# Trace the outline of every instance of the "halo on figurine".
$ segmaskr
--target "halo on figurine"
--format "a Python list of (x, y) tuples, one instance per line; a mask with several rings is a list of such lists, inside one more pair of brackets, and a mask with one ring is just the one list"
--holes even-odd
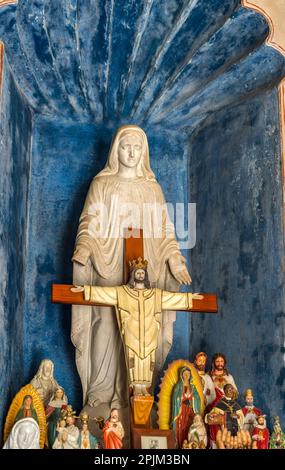
[(79, 416), (76, 416), (76, 411), (74, 411), (72, 405), (67, 405), (66, 408), (62, 409), (61, 412), (62, 417), (65, 421), (68, 417), (71, 417), (75, 419), (79, 418)]
[(200, 413), (203, 417), (205, 406), (203, 391), (203, 387), (197, 370), (193, 364), (186, 360), (180, 359), (170, 363), (162, 379), (160, 386), (160, 391), (158, 395), (158, 421), (159, 429), (166, 430), (170, 430), (171, 415), (172, 395), (174, 386), (176, 385), (179, 379), (179, 370), (184, 367), (186, 367), (190, 369), (192, 375), (193, 383), (195, 386), (199, 395), (201, 403), (201, 408)]
[(40, 447), (43, 448), (45, 443), (46, 435), (46, 419), (44, 406), (42, 401), (37, 391), (31, 384), (27, 384), (26, 386), (22, 387), (18, 393), (15, 396), (10, 406), (6, 419), (4, 429), (4, 441), (5, 443), (12, 429), (15, 422), (24, 417), (24, 403), (28, 396), (31, 402), (30, 409), (30, 417), (34, 418), (38, 423), (40, 431)]

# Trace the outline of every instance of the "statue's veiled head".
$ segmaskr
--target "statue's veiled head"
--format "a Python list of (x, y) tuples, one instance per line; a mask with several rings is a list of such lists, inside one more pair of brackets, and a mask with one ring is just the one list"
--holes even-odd
[(184, 382), (190, 382), (191, 377), (192, 379), (192, 374), (190, 369), (187, 367), (182, 367), (179, 371), (179, 375), (180, 379)]
[(41, 379), (42, 378), (49, 379), (47, 378), (53, 379), (54, 375), (54, 365), (52, 361), (48, 359), (43, 359), (41, 362), (37, 373), (36, 376), (37, 377)]
[(40, 433), (39, 426), (33, 418), (23, 418), (14, 425), (10, 435), (9, 435), (7, 448), (14, 449), (26, 449), (39, 448)]
[(142, 177), (146, 179), (155, 181), (155, 176), (150, 167), (148, 142), (145, 132), (139, 127), (135, 125), (124, 125), (117, 130), (113, 138), (106, 166), (96, 177), (117, 175), (121, 164), (127, 167), (137, 167), (137, 176)]

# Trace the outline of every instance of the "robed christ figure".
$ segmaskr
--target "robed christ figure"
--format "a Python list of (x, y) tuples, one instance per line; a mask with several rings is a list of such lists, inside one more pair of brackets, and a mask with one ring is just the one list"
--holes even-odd
[[(73, 283), (77, 285), (95, 285), (100, 287), (119, 286), (123, 284), (124, 228), (130, 227), (143, 229), (144, 236), (143, 247), (144, 256), (149, 262), (148, 267), (149, 279), (152, 286), (170, 291), (177, 291), (180, 283), (189, 284), (191, 280), (177, 242), (173, 226), (170, 222), (163, 193), (150, 167), (147, 137), (141, 128), (134, 125), (120, 127), (114, 137), (106, 166), (92, 181), (80, 219), (73, 259), (74, 266)], [(121, 336), (113, 306), (91, 306), (73, 305), (71, 337), (76, 349), (76, 363), (82, 384), (84, 402), (96, 407), (106, 402), (111, 408), (122, 408), (126, 403), (126, 370)], [(164, 314), (160, 324), (159, 336), (157, 340), (156, 361), (154, 374), (161, 369), (172, 344), (173, 330), (173, 322), (175, 318), (175, 305), (168, 301), (168, 309)], [(164, 208), (160, 222), (153, 212), (156, 206)], [(110, 305), (115, 305), (115, 293), (120, 292), (112, 287), (110, 291), (114, 296)], [(101, 293), (109, 291), (103, 289)]]
[(72, 291), (77, 292), (84, 289), (84, 297), (86, 301), (108, 305), (115, 307), (116, 315), (119, 328), (125, 349), (125, 355), (129, 377), (129, 384), (133, 389), (134, 396), (147, 395), (152, 384), (153, 372), (155, 367), (159, 333), (162, 324), (163, 312), (169, 310), (191, 310), (193, 303), (193, 299), (202, 300), (203, 296), (199, 294), (172, 292), (156, 288), (151, 288), (148, 278), (147, 266), (148, 262), (141, 258), (129, 262), (130, 272), (130, 277), (127, 285), (108, 287), (86, 285), (82, 287), (71, 288)]

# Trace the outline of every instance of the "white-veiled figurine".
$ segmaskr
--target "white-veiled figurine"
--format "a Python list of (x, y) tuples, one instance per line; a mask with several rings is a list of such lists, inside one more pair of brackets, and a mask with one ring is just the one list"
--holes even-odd
[(61, 388), (57, 381), (55, 380), (54, 375), (54, 363), (49, 359), (45, 359), (41, 361), (38, 371), (30, 383), (37, 391), (43, 401), (45, 408), (49, 403), (57, 389)]
[(16, 422), (13, 427), (2, 449), (40, 449), (40, 430), (38, 425), (36, 421), (32, 418), (23, 418)]
[(199, 414), (195, 414), (192, 425), (190, 426), (188, 434), (188, 442), (184, 440), (183, 447), (183, 448), (196, 449), (205, 449), (207, 446), (207, 433), (205, 425), (202, 416)]

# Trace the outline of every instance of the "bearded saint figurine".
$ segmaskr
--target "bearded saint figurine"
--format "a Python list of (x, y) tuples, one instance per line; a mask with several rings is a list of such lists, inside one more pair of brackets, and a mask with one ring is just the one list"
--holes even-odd
[(269, 443), (269, 431), (267, 427), (266, 426), (266, 415), (259, 415), (257, 418), (257, 423), (253, 430), (252, 435), (253, 442), (252, 447), (252, 448), (264, 450), (262, 449), (268, 449)]
[[(106, 166), (92, 181), (80, 219), (73, 257), (74, 268), (73, 275), (73, 285), (119, 286), (123, 284), (123, 257), (124, 229), (130, 227), (143, 229), (144, 243), (144, 257), (149, 260), (149, 278), (152, 286), (177, 292), (179, 283), (189, 284), (191, 280), (177, 242), (173, 226), (170, 222), (163, 193), (150, 167), (147, 137), (142, 129), (134, 125), (128, 125), (119, 128), (114, 137)], [(82, 385), (84, 404), (96, 407), (106, 402), (110, 408), (123, 408), (127, 403), (127, 375), (122, 341), (113, 306), (78, 306), (73, 306), (71, 338), (76, 349), (76, 362)], [(154, 376), (160, 371), (172, 344), (175, 312), (164, 312), (157, 349)], [(161, 222), (161, 233), (157, 237), (157, 219), (150, 211), (157, 206), (163, 207)], [(133, 208), (131, 219), (127, 212)]]
[(105, 421), (102, 431), (104, 446), (105, 449), (120, 449), (123, 447), (124, 429), (122, 424), (119, 418), (119, 414), (117, 409), (112, 409), (109, 419)]

